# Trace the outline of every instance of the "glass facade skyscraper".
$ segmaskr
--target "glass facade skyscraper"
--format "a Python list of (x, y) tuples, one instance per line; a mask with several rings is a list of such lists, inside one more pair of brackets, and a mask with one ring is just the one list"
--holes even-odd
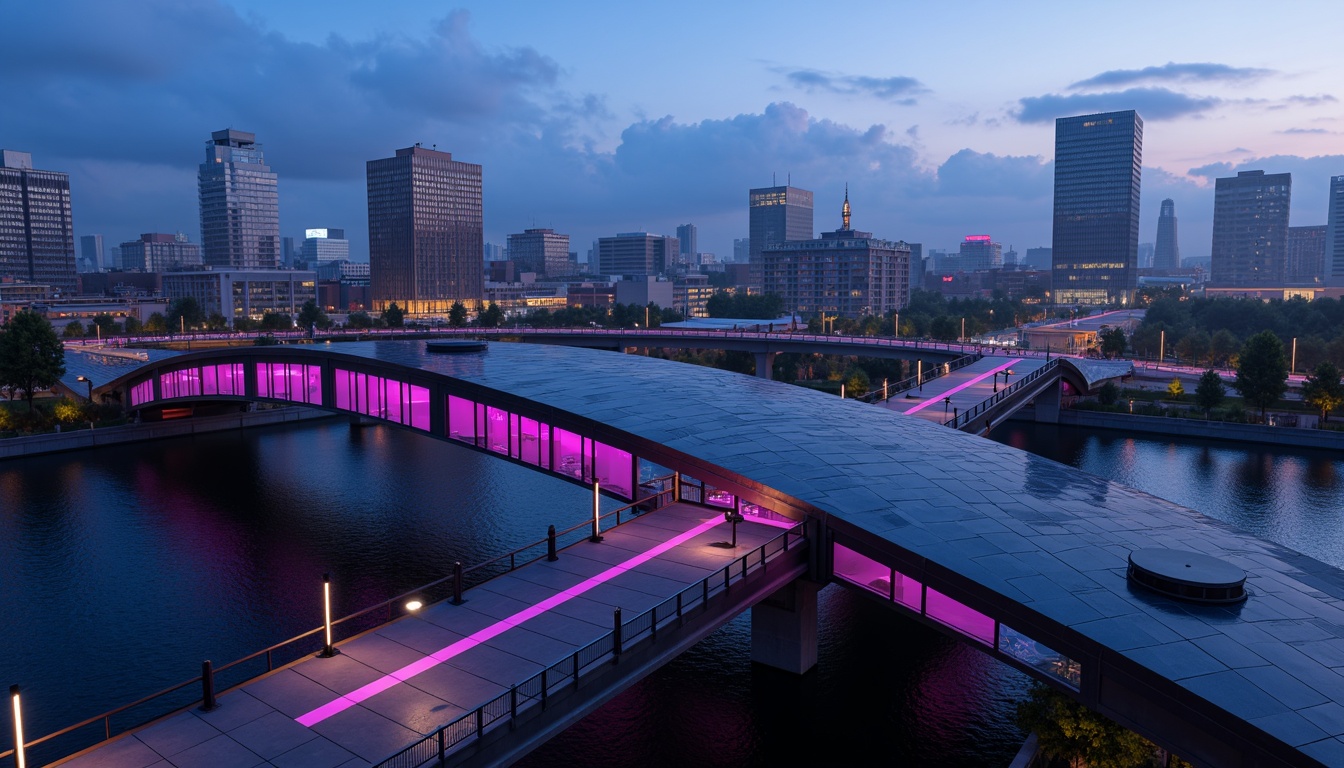
[(1060, 305), (1131, 305), (1136, 293), (1143, 121), (1135, 111), (1123, 111), (1056, 119), (1052, 269), (1053, 302)]
[(48, 286), (61, 293), (73, 293), (76, 288), (76, 269), (69, 178), (65, 173), (32, 169), (31, 153), (3, 150), (0, 154), (0, 276)]
[(1174, 212), (1174, 201), (1170, 199), (1164, 199), (1161, 204), (1158, 222), (1153, 265), (1154, 269), (1169, 270), (1179, 269), (1181, 265), (1177, 232), (1177, 218)]
[(213, 132), (207, 145), (206, 162), (200, 165), (198, 176), (202, 258), (206, 266), (257, 269), (277, 269), (280, 261), (280, 246), (278, 204), (278, 177), (265, 163), (261, 146), (257, 144), (253, 133), (227, 129)]
[(458, 300), (471, 309), (479, 306), (484, 292), (482, 166), (453, 160), (452, 154), (418, 146), (396, 150), (395, 156), (366, 162), (370, 249), (371, 299), (375, 310), (383, 311), (393, 302), (411, 315), (446, 313)]
[(1344, 176), (1332, 176), (1331, 180), (1328, 203), (1327, 228), (1324, 258), (1325, 282), (1328, 287), (1344, 287)]
[(1288, 227), (1291, 192), (1291, 173), (1267, 174), (1260, 170), (1238, 172), (1237, 176), (1216, 179), (1213, 221), (1210, 280), (1215, 287), (1249, 287), (1282, 286), (1286, 280)]
[(814, 231), (813, 192), (785, 185), (749, 190), (749, 258), (752, 283), (760, 284), (762, 277), (762, 252), (768, 247), (790, 241), (812, 240)]

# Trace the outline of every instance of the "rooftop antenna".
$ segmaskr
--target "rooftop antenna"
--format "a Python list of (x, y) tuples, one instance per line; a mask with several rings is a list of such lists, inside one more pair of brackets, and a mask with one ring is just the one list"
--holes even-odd
[(790, 173), (786, 175), (786, 186), (791, 186), (791, 171)]

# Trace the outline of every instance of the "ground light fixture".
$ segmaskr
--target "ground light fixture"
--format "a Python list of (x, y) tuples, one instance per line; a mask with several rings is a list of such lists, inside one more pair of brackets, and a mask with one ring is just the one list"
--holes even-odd
[(593, 486), (593, 508), (592, 531), (590, 538), (590, 542), (600, 542), (604, 539), (600, 534), (600, 485), (598, 480), (594, 479)]
[(12, 712), (14, 731), (14, 752), (16, 768), (26, 768), (26, 762), (24, 748), (24, 736), (21, 713), (20, 690), (18, 685), (11, 685), (10, 690), (12, 705)]
[(423, 607), (423, 602), (418, 599), (412, 599), (407, 601), (405, 605), (406, 610), (410, 612), (415, 612)]
[(333, 657), (337, 652), (333, 644), (330, 591), (331, 582), (329, 573), (324, 573), (323, 580), (324, 637), (325, 641), (320, 657)]

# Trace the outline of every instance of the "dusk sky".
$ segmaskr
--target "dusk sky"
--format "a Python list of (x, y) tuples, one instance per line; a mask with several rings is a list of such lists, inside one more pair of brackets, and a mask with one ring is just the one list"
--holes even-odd
[(731, 256), (733, 239), (747, 236), (747, 189), (787, 180), (816, 193), (816, 230), (837, 229), (844, 184), (849, 185), (856, 229), (950, 250), (967, 234), (987, 234), (1016, 250), (1050, 245), (1055, 117), (1134, 108), (1144, 120), (1141, 242), (1153, 241), (1160, 200), (1175, 199), (1182, 257), (1208, 257), (1215, 178), (1248, 169), (1293, 173), (1292, 225), (1325, 224), (1329, 176), (1344, 174), (1344, 61), (1337, 42), (1344, 6), (1337, 2), (1082, 3), (706, 2), (437, 3), (408, 0), (332, 4), (302, 0), (127, 0), (8, 2), (0, 32), (0, 147), (32, 152), (35, 167), (70, 173), (75, 235), (103, 233), (111, 245), (147, 232), (183, 232), (200, 242), (195, 173), (211, 131), (229, 127), (255, 132), (280, 179), (281, 234), (301, 238), (304, 227), (345, 227), (355, 259), (368, 258), (365, 162), (419, 142), (484, 166), (485, 239), (503, 245), (508, 233), (539, 225), (567, 233), (582, 259), (594, 238), (631, 230), (673, 234), (678, 223), (697, 224), (700, 250)]

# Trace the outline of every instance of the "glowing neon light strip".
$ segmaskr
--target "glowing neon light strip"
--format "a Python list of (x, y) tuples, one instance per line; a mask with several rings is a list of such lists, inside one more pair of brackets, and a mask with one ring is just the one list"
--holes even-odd
[[(977, 383), (1006, 369), (1019, 362), (1015, 360), (1003, 364), (993, 369), (963, 383), (942, 394), (942, 398), (947, 398)], [(931, 398), (905, 411), (904, 414), (912, 414), (942, 400), (938, 398)]]
[(299, 724), (311, 727), (373, 696), (426, 671), (523, 623), (591, 590), (599, 585), (648, 561), (725, 522), (722, 516), (716, 516), (675, 537), (608, 569), (511, 616), (505, 618), (427, 656), (390, 673), (347, 694), (343, 695), (296, 718)]

